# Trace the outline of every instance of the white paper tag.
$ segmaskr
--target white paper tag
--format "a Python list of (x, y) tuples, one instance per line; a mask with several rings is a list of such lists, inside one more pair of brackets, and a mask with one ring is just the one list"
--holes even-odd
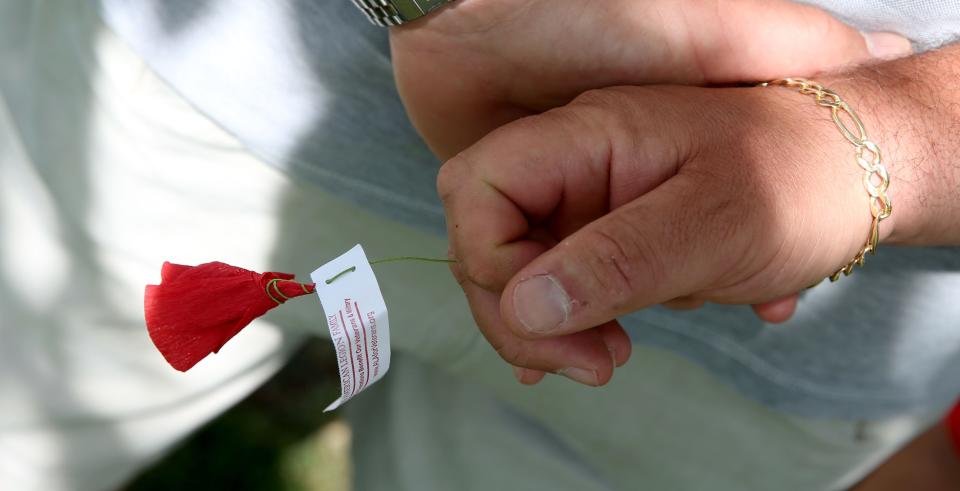
[[(310, 274), (321, 302), (337, 357), (341, 384), (341, 397), (329, 405), (324, 412), (333, 410), (383, 377), (389, 368), (390, 360), (389, 326), (386, 305), (374, 274), (362, 247), (358, 244), (346, 253), (319, 268)], [(329, 284), (325, 281), (352, 267), (356, 269), (341, 276)]]

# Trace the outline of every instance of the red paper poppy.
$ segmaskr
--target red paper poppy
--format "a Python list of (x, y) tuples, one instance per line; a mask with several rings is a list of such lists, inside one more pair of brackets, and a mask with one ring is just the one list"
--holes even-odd
[(209, 354), (215, 353), (253, 320), (289, 299), (314, 292), (314, 284), (305, 284), (293, 281), (294, 274), (271, 272), (261, 274), (219, 262), (206, 263), (196, 266), (185, 266), (165, 262), (161, 271), (161, 284), (146, 286), (144, 301), (145, 320), (150, 337), (158, 349), (171, 366), (180, 371), (187, 371)]

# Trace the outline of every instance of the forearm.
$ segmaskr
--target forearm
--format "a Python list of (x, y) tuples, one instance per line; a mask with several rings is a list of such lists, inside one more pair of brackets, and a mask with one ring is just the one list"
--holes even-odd
[(881, 232), (884, 242), (914, 245), (960, 245), (960, 131), (960, 43), (933, 52), (858, 69), (842, 75), (823, 77), (822, 82), (845, 98), (860, 115), (870, 136), (883, 151), (883, 160), (891, 177), (889, 193), (893, 203), (893, 213), (882, 225)]

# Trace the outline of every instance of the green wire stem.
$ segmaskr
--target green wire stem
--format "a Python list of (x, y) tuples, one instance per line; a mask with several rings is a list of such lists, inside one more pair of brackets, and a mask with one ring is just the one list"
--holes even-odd
[(345, 275), (356, 270), (356, 266), (352, 266), (340, 272), (334, 276), (324, 281), (328, 285)]
[[(397, 256), (377, 259), (369, 262), (370, 265), (381, 264), (395, 262), (411, 261), (431, 263), (443, 263), (450, 264), (458, 262), (452, 259), (446, 259), (430, 258), (414, 256)], [(351, 266), (324, 281), (328, 285), (345, 275), (356, 270), (356, 266)]]

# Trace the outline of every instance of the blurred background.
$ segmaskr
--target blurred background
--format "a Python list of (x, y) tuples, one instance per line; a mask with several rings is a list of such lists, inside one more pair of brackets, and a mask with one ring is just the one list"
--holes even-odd
[(351, 432), (345, 421), (338, 417), (339, 412), (323, 413), (322, 409), (339, 396), (339, 381), (336, 377), (337, 367), (329, 341), (314, 339), (305, 344), (284, 368), (267, 383), (236, 406), (199, 430), (164, 458), (148, 468), (124, 489), (128, 491), (168, 491), (172, 489), (240, 489), (254, 491), (338, 491), (351, 489), (350, 450)]

